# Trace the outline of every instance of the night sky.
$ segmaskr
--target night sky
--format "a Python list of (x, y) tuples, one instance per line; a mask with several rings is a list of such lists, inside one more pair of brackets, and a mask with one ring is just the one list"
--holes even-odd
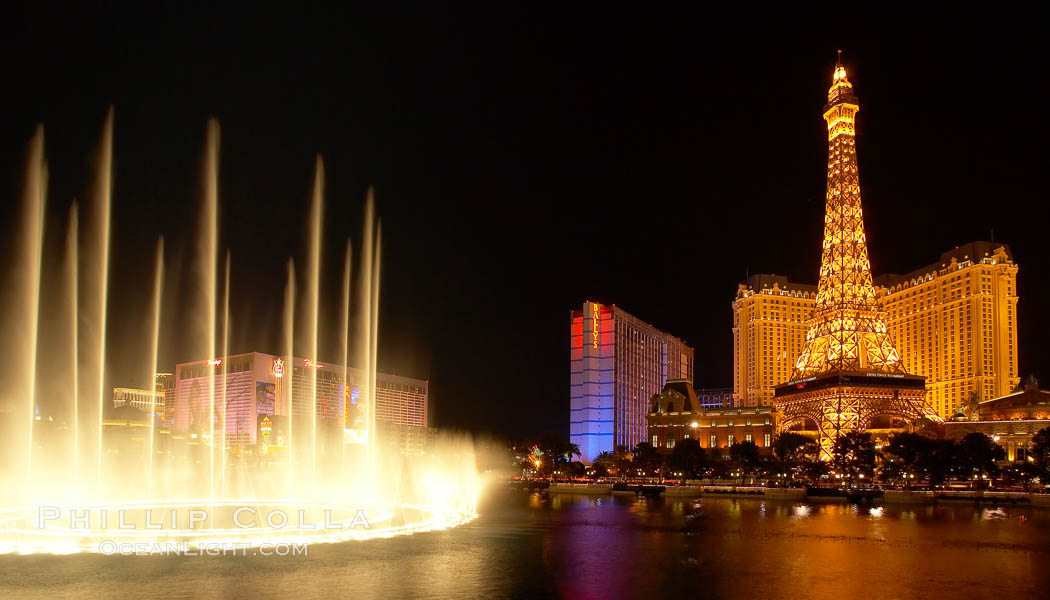
[[(858, 151), (869, 248), (875, 273), (905, 272), (936, 261), (943, 250), (990, 236), (1011, 246), (1019, 266), (1020, 371), (1050, 377), (1046, 302), (1050, 300), (1046, 168), (1048, 51), (1042, 14), (971, 12), (956, 7), (934, 14), (752, 11), (742, 15), (612, 5), (447, 7), (348, 12), (319, 9), (288, 12), (191, 10), (180, 5), (135, 14), (102, 7), (69, 9), (35, 4), (7, 9), (0, 22), (5, 82), (0, 113), (4, 223), (14, 227), (26, 144), (37, 122), (46, 124), (49, 179), (46, 262), (57, 270), (69, 202), (90, 200), (93, 156), (108, 105), (116, 109), (115, 175), (109, 385), (142, 385), (154, 243), (162, 233), (169, 243), (161, 367), (199, 358), (180, 333), (193, 316), (186, 309), (206, 118), (214, 114), (221, 121), (221, 246), (232, 250), (232, 351), (278, 352), (285, 260), (305, 258), (306, 211), (315, 153), (323, 154), (328, 172), (323, 256), (323, 360), (339, 360), (337, 318), (343, 249), (349, 236), (358, 251), (365, 189), (374, 184), (384, 233), (379, 370), (430, 380), (434, 426), (513, 435), (568, 431), (568, 315), (586, 299), (615, 304), (696, 347), (698, 387), (731, 386), (731, 300), (746, 273), (771, 272), (815, 284), (824, 206), (826, 132), (821, 113), (838, 48), (860, 101)], [(10, 233), (4, 232), (4, 266), (11, 255)]]

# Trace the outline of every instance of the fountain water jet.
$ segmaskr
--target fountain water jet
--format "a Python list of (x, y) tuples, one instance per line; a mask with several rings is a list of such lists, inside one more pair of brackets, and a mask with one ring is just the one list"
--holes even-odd
[(294, 270), (294, 261), (290, 258), (287, 264), (287, 279), (285, 293), (283, 328), (286, 355), (284, 376), (279, 379), (281, 388), (279, 395), (285, 398), (284, 413), (287, 418), (286, 434), (288, 438), (286, 454), (287, 462), (287, 487), (285, 491), (285, 497), (289, 496), (292, 491), (296, 489), (294, 462), (294, 452), (295, 446), (293, 410), (294, 348), (295, 275)]
[(366, 380), (364, 397), (367, 409), (365, 417), (367, 425), (367, 446), (368, 460), (371, 467), (375, 466), (374, 457), (375, 451), (374, 408), (374, 382), (372, 377), (374, 356), (372, 352), (372, 304), (373, 300), (372, 287), (372, 279), (374, 248), (374, 215), (373, 192), (371, 187), (367, 190), (364, 217), (361, 265), (359, 277), (359, 288), (360, 322), (357, 329), (356, 354), (363, 367)]
[(346, 421), (349, 410), (348, 404), (350, 395), (349, 362), (350, 315), (351, 263), (352, 253), (351, 240), (347, 239), (345, 254), (342, 293), (341, 315), (342, 321), (341, 325), (342, 339), (343, 376), (344, 388), (341, 394), (340, 411), (342, 421), (341, 446), (341, 472), (347, 463), (345, 436), (347, 428), (352, 425)]
[(104, 124), (99, 156), (95, 196), (94, 232), (95, 256), (96, 313), (95, 317), (97, 354), (95, 358), (96, 364), (97, 406), (98, 404), (96, 447), (96, 485), (100, 490), (103, 486), (103, 430), (104, 408), (106, 404), (105, 381), (107, 309), (112, 185), (112, 158), (114, 115), (114, 109), (111, 105)]
[(227, 395), (229, 382), (228, 378), (229, 368), (229, 311), (231, 254), (228, 249), (225, 258), (225, 272), (223, 308), (222, 362), (220, 366), (222, 374), (222, 388), (221, 423), (220, 427), (221, 433), (219, 440), (213, 440), (213, 447), (218, 447), (221, 453), (220, 484), (220, 494), (222, 498), (226, 498), (227, 452), (225, 452), (227, 436)]
[[(0, 338), (19, 352), (22, 363), (30, 363), (39, 349), (70, 342), (74, 365), (70, 378), (86, 387), (73, 390), (73, 455), (97, 453), (96, 477), (80, 480), (44, 470), (45, 455), (33, 437), (33, 413), (40, 395), (34, 390), (36, 362), (10, 375), (15, 382), (0, 389), (14, 395), (16, 412), (28, 409), (27, 419), (11, 419), (16, 431), (10, 438), (13, 482), (0, 509), (0, 552), (99, 552), (104, 541), (207, 543), (226, 540), (246, 543), (329, 542), (411, 533), (455, 525), (473, 518), (477, 491), (477, 474), (470, 445), (429, 445), (427, 457), (402, 456), (400, 448), (377, 447), (377, 366), (381, 231), (370, 189), (367, 200), (359, 282), (360, 314), (351, 339), (351, 247), (348, 239), (344, 262), (340, 332), (343, 348), (342, 433), (325, 397), (338, 389), (338, 368), (328, 364), (320, 378), (320, 276), (324, 171), (318, 159), (308, 227), (305, 293), (297, 315), (295, 262), (288, 259), (283, 318), (283, 357), (273, 357), (269, 373), (230, 357), (231, 254), (227, 250), (222, 305), (218, 305), (218, 122), (208, 122), (194, 277), (190, 278), (194, 327), (186, 334), (204, 350), (205, 361), (178, 365), (174, 425), (158, 431), (154, 416), (155, 402), (148, 402), (148, 423), (134, 421), (134, 404), (121, 411), (122, 419), (102, 422), (106, 397), (98, 393), (98, 447), (87, 442), (92, 422), (77, 417), (81, 405), (90, 412), (96, 391), (105, 385), (107, 303), (113, 158), (113, 111), (109, 111), (104, 129), (93, 204), (86, 214), (86, 235), (80, 235), (78, 209), (72, 208), (65, 250), (68, 312), (76, 317), (68, 330), (39, 347), (39, 303), (42, 257), (44, 166), (42, 129), (34, 140), (27, 165), (26, 216), (19, 229), (21, 254), (9, 294), (16, 301), (5, 320), (20, 319), (14, 336)], [(239, 507), (286, 510), (315, 523), (330, 510), (340, 515), (334, 526), (262, 527), (241, 528), (230, 523), (231, 512)], [(164, 288), (164, 239), (158, 240), (153, 277), (149, 373), (155, 386), (160, 352), (162, 295)], [(25, 505), (30, 499), (93, 511), (88, 530), (73, 525), (44, 527), (35, 507)], [(257, 426), (286, 419), (275, 449), (265, 437), (244, 442), (227, 430), (230, 418)], [(158, 532), (150, 516), (207, 508), (208, 525), (170, 526)], [(305, 349), (313, 355), (295, 367), (295, 318), (304, 318)], [(128, 511), (132, 530), (94, 519), (102, 511)], [(257, 392), (245, 413), (242, 395), (233, 396), (231, 386), (247, 384)], [(346, 416), (351, 383), (360, 402), (349, 428)], [(276, 407), (267, 408), (265, 380), (276, 376)], [(369, 509), (367, 530), (353, 530), (356, 509)], [(222, 313), (221, 347), (216, 346), (219, 309)], [(351, 369), (351, 349), (361, 369)], [(148, 425), (149, 439), (143, 442), (142, 426)], [(122, 285), (122, 291), (141, 289), (134, 285)], [(229, 402), (239, 402), (235, 418)]]
[[(371, 461), (374, 469), (375, 461), (375, 445), (379, 439), (376, 431), (377, 421), (376, 401), (377, 397), (377, 392), (378, 326), (380, 271), (379, 264), (381, 253), (381, 223), (377, 220), (375, 226), (376, 231), (375, 236), (374, 256), (371, 267), (371, 301), (369, 309), (370, 318), (369, 377), (369, 387), (371, 391), (371, 399), (373, 410), (370, 411), (370, 428), (374, 432), (372, 438), (373, 456)], [(372, 196), (370, 194), (368, 202), (374, 209)]]
[[(208, 360), (207, 367), (217, 371), (214, 361), (216, 344), (216, 328), (218, 228), (218, 170), (220, 131), (218, 121), (213, 118), (208, 121), (204, 167), (204, 189), (198, 245), (199, 273), (201, 285), (198, 301), (204, 310), (206, 331), (202, 338), (207, 344), (202, 354)], [(215, 377), (210, 377), (208, 388), (208, 426), (209, 436), (207, 441), (209, 448), (209, 498), (214, 500), (216, 483), (215, 388)]]
[[(307, 278), (306, 283), (307, 339), (307, 350), (314, 367), (309, 369), (308, 378), (310, 385), (310, 398), (316, 398), (318, 373), (318, 347), (320, 259), (321, 237), (321, 228), (323, 205), (324, 166), (321, 155), (316, 156), (313, 190), (309, 221), (309, 242), (306, 268)], [(308, 460), (309, 480), (312, 484), (316, 479), (317, 465), (317, 402), (310, 402), (309, 412), (310, 418), (310, 435)]]
[[(158, 240), (156, 249), (152, 314), (152, 321), (150, 363), (151, 376), (149, 380), (150, 391), (156, 392), (158, 354), (160, 331), (160, 323), (164, 267), (164, 239), (162, 235)], [(147, 484), (150, 498), (153, 496), (153, 465), (155, 458), (155, 424), (156, 418), (151, 407), (149, 418), (149, 433), (147, 467)]]
[(79, 312), (78, 293), (78, 234), (79, 220), (77, 203), (73, 201), (69, 213), (65, 253), (65, 265), (67, 304), (69, 322), (68, 341), (71, 354), (70, 361), (72, 385), (68, 386), (71, 392), (71, 425), (72, 437), (70, 462), (73, 466), (72, 474), (74, 487), (78, 487), (80, 479), (80, 467), (79, 390), (78, 316)]
[(7, 392), (11, 394), (12, 411), (25, 426), (14, 436), (17, 446), (11, 457), (15, 459), (10, 474), (14, 481), (22, 483), (15, 488), (23, 494), (30, 493), (33, 479), (34, 425), (36, 414), (36, 390), (39, 306), (43, 247), (43, 235), (47, 169), (44, 157), (44, 130), (38, 125), (28, 147), (19, 243), (16, 247), (17, 257), (15, 263), (11, 314), (15, 326), (8, 334), (13, 345), (8, 356), (14, 379)]

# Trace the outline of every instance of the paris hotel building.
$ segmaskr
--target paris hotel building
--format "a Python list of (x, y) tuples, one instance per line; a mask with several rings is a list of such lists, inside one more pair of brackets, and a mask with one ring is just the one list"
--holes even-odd
[(650, 399), (661, 391), (668, 380), (683, 379), (693, 381), (694, 350), (678, 338), (659, 330), (613, 305), (608, 306), (588, 301), (583, 304), (582, 309), (570, 311), (570, 442), (578, 445), (584, 461), (591, 462), (601, 451), (612, 451), (617, 446), (633, 447), (646, 439), (646, 420)]
[[(928, 403), (944, 418), (949, 418), (975, 391), (981, 401), (1009, 394), (1018, 383), (1017, 312), (1016, 264), (1007, 245), (989, 242), (973, 242), (941, 254), (940, 261), (903, 275), (885, 275), (875, 278), (876, 290), (886, 314), (889, 332), (910, 373), (926, 376)], [(817, 286), (792, 283), (782, 276), (753, 275), (739, 285), (733, 305), (734, 401), (737, 406), (773, 405), (773, 386), (788, 380), (804, 343)]]

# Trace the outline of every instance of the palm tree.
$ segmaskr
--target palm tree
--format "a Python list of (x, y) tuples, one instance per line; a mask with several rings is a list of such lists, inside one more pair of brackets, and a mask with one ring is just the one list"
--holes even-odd
[(595, 467), (599, 467), (608, 474), (608, 470), (611, 468), (615, 468), (615, 457), (612, 452), (607, 451), (603, 451), (598, 453), (592, 463)]
[(619, 445), (614, 449), (614, 460), (619, 475), (621, 479), (625, 479), (632, 465), (633, 460), (633, 456), (631, 453), (625, 446)]
[(582, 458), (582, 453), (578, 445), (574, 443), (569, 443), (564, 446), (564, 450), (566, 451), (566, 456), (571, 459), (574, 456), (578, 458)]

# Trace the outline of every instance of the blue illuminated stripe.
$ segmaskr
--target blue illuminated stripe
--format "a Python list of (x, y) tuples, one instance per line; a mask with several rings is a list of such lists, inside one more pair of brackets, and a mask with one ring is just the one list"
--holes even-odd
[(613, 423), (613, 420), (585, 420), (581, 421), (570, 421), (570, 424), (594, 423)]
[(576, 433), (570, 435), (570, 437), (589, 436), (612, 436), (614, 433)]

